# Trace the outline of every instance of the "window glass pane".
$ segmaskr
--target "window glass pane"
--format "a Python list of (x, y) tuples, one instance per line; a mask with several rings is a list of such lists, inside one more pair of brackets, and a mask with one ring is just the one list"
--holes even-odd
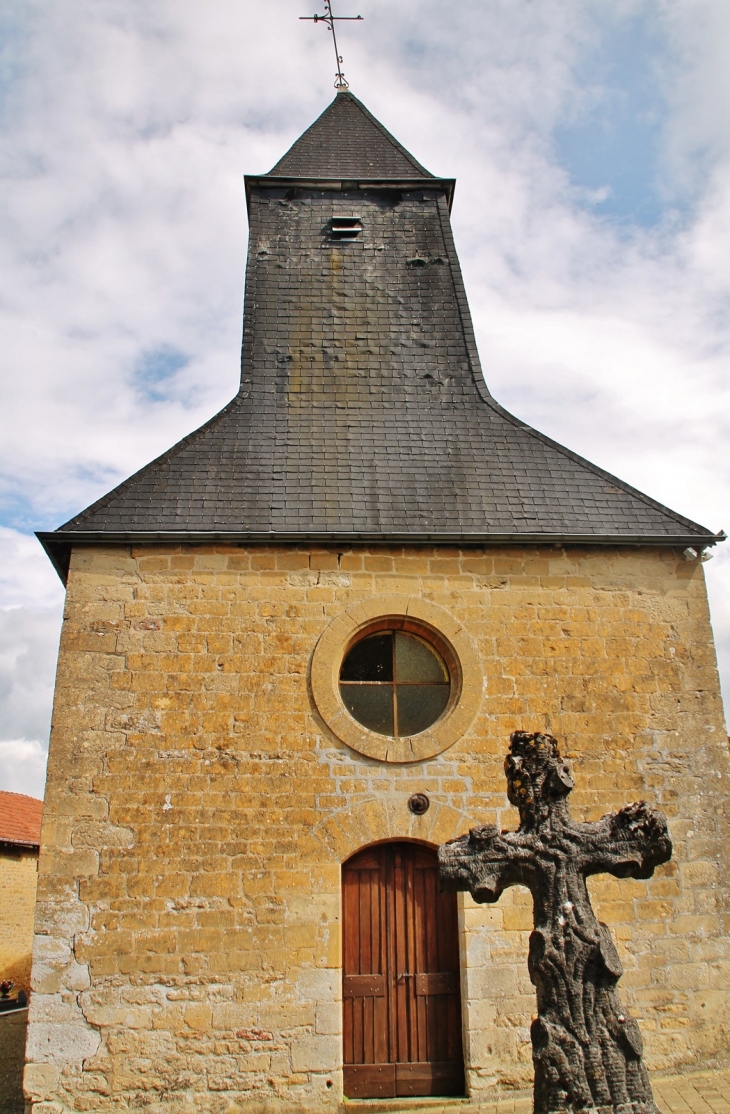
[(393, 702), (393, 685), (374, 685), (342, 684), (340, 690), (343, 702), (354, 719), (369, 729), (385, 735), (394, 736)]
[(447, 682), (449, 678), (444, 664), (437, 652), (425, 642), (418, 638), (398, 631), (395, 635), (396, 681), (429, 682)]
[(350, 650), (341, 668), (340, 679), (348, 681), (392, 681), (392, 632), (388, 632), (368, 637), (359, 642)]
[(438, 685), (396, 685), (397, 700), (398, 736), (404, 736), (417, 734), (433, 724), (443, 712), (448, 702), (450, 686), (446, 684)]

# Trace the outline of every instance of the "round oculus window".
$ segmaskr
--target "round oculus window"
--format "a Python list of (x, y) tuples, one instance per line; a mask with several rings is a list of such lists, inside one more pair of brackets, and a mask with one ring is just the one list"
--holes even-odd
[(438, 720), (447, 708), (451, 691), (451, 680), (446, 663), (434, 646), (417, 635), (399, 630), (382, 630), (359, 639), (347, 652), (341, 667), (339, 682), (342, 700), (352, 717), (363, 726), (374, 732), (391, 737), (409, 737), (426, 730)]

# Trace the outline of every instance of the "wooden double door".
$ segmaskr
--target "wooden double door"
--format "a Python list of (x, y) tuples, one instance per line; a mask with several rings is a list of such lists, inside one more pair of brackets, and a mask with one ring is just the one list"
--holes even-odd
[(408, 842), (379, 844), (361, 851), (343, 865), (343, 938), (344, 1092), (347, 1098), (462, 1095), (464, 1091), (456, 895), (440, 893), (436, 851)]

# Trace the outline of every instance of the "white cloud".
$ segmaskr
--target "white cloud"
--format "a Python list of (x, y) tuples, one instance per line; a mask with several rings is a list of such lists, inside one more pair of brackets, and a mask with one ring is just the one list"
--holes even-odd
[(40, 609), (26, 606), (0, 611), (0, 739), (14, 738), (20, 735), (47, 743), (50, 720), (61, 614), (61, 607)]
[(0, 787), (43, 797), (57, 649), (63, 608), (63, 588), (36, 539), (0, 526)]
[(63, 587), (38, 542), (34, 537), (0, 526), (0, 611), (23, 607), (34, 609), (51, 609), (56, 613), (62, 605), (64, 596)]
[[(352, 88), (429, 170), (458, 178), (453, 220), (487, 379), (499, 400), (552, 436), (711, 529), (730, 528), (727, 290), (730, 273), (730, 131), (726, 114), (728, 6), (721, 0), (540, 0), (469, 0), (447, 9), (435, 0), (360, 0), (364, 23), (344, 25), (340, 43)], [(236, 390), (246, 238), (242, 174), (266, 171), (331, 99), (334, 64), (325, 29), (300, 21), (302, 1), (166, 0), (60, 0), (52, 6), (17, 0), (8, 6), (4, 68), (0, 69), (0, 204), (7, 233), (0, 245), (0, 328), (3, 334), (3, 404), (0, 419), (0, 505), (8, 505), (7, 522), (22, 529), (57, 525), (215, 412)], [(555, 155), (554, 133), (607, 97), (601, 83), (583, 71), (605, 36), (639, 18), (662, 47), (655, 61), (665, 106), (660, 167), (668, 209), (656, 228), (602, 221)], [(0, 738), (44, 739), (60, 610), (54, 575), (33, 542), (0, 533), (2, 563), (0, 617)], [(705, 569), (730, 694), (730, 555), (719, 554)], [(172, 371), (150, 386), (149, 370), (168, 354)]]
[(16, 739), (12, 740), (0, 741), (0, 786), (4, 791), (21, 793), (40, 799), (44, 797), (47, 754), (41, 743), (35, 740)]

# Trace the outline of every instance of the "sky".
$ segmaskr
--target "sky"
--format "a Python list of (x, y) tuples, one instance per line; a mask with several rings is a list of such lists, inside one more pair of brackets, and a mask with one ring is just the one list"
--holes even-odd
[[(333, 98), (334, 57), (327, 29), (297, 17), (314, 14), (313, 0), (69, 0), (5, 0), (0, 17), (0, 461), (0, 786), (42, 797), (63, 589), (32, 531), (55, 528), (222, 408), (237, 389), (247, 231), (242, 175), (266, 172)], [(725, 0), (463, 0), (456, 6), (430, 0), (334, 0), (336, 14), (364, 16), (364, 21), (339, 24), (339, 44), (351, 89), (431, 172), (457, 179), (453, 223), (486, 379), (496, 399), (530, 424), (712, 531), (730, 530), (730, 58), (730, 7)], [(705, 565), (726, 701), (730, 698), (730, 540)]]

